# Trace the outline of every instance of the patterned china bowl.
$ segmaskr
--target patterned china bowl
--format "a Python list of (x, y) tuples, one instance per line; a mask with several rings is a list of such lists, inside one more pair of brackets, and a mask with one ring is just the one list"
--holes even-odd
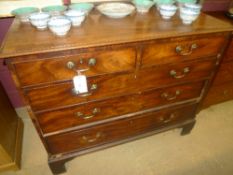
[(142, 13), (147, 13), (150, 9), (155, 3), (154, 1), (148, 0), (134, 0), (133, 2), (136, 7), (137, 11), (137, 12)]
[(155, 4), (157, 8), (158, 11), (160, 9), (158, 8), (162, 5), (171, 5), (175, 3), (175, 0), (154, 0)]
[(197, 0), (176, 0), (176, 3), (179, 8), (181, 8), (186, 4), (193, 4), (197, 3)]
[(59, 5), (55, 5), (53, 6), (47, 6), (42, 8), (42, 12), (46, 12), (50, 14), (52, 16), (58, 16), (63, 15), (64, 11), (68, 8), (65, 6)]
[(181, 7), (183, 8), (180, 8), (180, 17), (183, 23), (184, 24), (190, 25), (188, 24), (190, 24), (197, 19), (200, 13), (200, 12), (193, 11), (189, 9), (185, 8)]
[(175, 15), (177, 8), (177, 6), (173, 5), (160, 5), (159, 7), (159, 11), (163, 19), (168, 20), (173, 16)]
[(39, 12), (39, 9), (35, 7), (21, 7), (23, 8), (19, 8), (12, 11), (11, 13), (22, 22), (24, 23), (25, 22), (29, 22), (29, 15), (33, 13)]
[(84, 21), (85, 17), (85, 12), (83, 11), (69, 10), (64, 13), (64, 14), (67, 18), (71, 20), (72, 24), (72, 26), (80, 26), (83, 21)]
[(72, 10), (82, 11), (85, 12), (86, 15), (88, 15), (93, 8), (94, 6), (94, 4), (90, 3), (76, 3), (72, 4), (68, 7)]
[(42, 12), (37, 12), (39, 13), (34, 13), (29, 16), (30, 21), (33, 26), (34, 26), (39, 30), (43, 30), (47, 28), (47, 24), (49, 20), (50, 16), (48, 13)]
[(186, 8), (192, 11), (194, 11), (198, 13), (200, 13), (202, 6), (199, 4), (186, 3), (185, 5), (184, 3), (184, 8)]
[(64, 17), (54, 17), (50, 19), (48, 23), (49, 28), (55, 35), (60, 36), (65, 36), (67, 34), (71, 27), (71, 21), (68, 19)]

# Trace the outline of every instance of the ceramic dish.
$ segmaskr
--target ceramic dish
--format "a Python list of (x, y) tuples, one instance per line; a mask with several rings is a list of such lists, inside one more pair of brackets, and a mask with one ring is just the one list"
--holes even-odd
[(42, 8), (42, 12), (46, 12), (50, 14), (52, 16), (58, 16), (63, 14), (63, 12), (68, 8), (65, 6), (59, 5), (55, 5), (53, 6), (47, 6)]
[(55, 35), (60, 36), (65, 36), (67, 34), (71, 27), (71, 22), (70, 20), (66, 18), (61, 16), (62, 17), (54, 17), (49, 20), (48, 24), (49, 28)]
[(163, 19), (167, 20), (171, 18), (171, 17), (175, 15), (177, 8), (175, 5), (160, 5), (159, 7), (159, 11)]
[(18, 8), (12, 11), (11, 13), (15, 16), (22, 22), (29, 22), (29, 15), (36, 12), (39, 12), (39, 9), (35, 7), (21, 7), (23, 8)]
[(80, 26), (83, 21), (84, 21), (85, 17), (85, 12), (83, 11), (69, 10), (65, 12), (64, 13), (64, 14), (67, 18), (71, 20), (72, 24), (72, 26)]
[(68, 7), (73, 10), (81, 11), (85, 12), (86, 16), (93, 8), (95, 6), (91, 3), (76, 3), (72, 4)]
[(133, 5), (125, 3), (119, 3), (115, 2), (117, 3), (106, 3), (100, 4), (97, 8), (101, 13), (111, 18), (122, 18), (132, 13), (135, 9), (135, 7)]
[(51, 16), (47, 13), (43, 12), (37, 12), (39, 13), (34, 13), (29, 16), (30, 21), (33, 26), (34, 26), (39, 30), (43, 30), (47, 28), (47, 24), (50, 17)]
[(142, 13), (147, 13), (150, 9), (150, 8), (156, 3), (150, 0), (133, 0), (134, 5), (136, 6), (137, 12)]

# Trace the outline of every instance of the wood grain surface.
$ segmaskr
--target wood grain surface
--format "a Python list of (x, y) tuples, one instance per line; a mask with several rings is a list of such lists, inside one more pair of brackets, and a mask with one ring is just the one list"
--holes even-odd
[(66, 37), (59, 37), (55, 36), (48, 30), (41, 32), (39, 32), (29, 24), (22, 24), (15, 20), (9, 32), (11, 34), (7, 36), (1, 49), (0, 58), (4, 58), (9, 57), (30, 54), (43, 53), (48, 52), (65, 50), (70, 49), (93, 47), (123, 43), (135, 42), (163, 38), (174, 37), (188, 35), (203, 34), (227, 31), (232, 31), (232, 26), (222, 21), (204, 14), (201, 14), (198, 19), (191, 25), (183, 25), (178, 13), (171, 21), (164, 21), (160, 16), (158, 11), (154, 8), (147, 14), (143, 15), (136, 13), (118, 20), (111, 19), (102, 15), (98, 11), (93, 11), (87, 18), (81, 27), (77, 28), (72, 28)]

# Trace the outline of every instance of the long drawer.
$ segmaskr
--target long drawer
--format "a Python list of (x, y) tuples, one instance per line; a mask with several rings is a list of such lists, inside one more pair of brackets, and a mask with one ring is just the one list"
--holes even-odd
[(153, 112), (142, 115), (136, 116), (132, 118), (126, 118), (113, 122), (88, 128), (82, 130), (65, 133), (63, 134), (50, 136), (45, 138), (50, 153), (53, 154), (66, 153), (72, 151), (79, 151), (96, 146), (102, 145), (108, 143), (138, 135), (143, 133), (164, 127), (170, 124), (174, 124), (177, 122), (184, 121), (194, 117), (195, 113), (196, 105), (190, 105), (182, 107), (175, 108), (171, 108), (163, 110), (157, 112)]
[(133, 71), (135, 67), (136, 55), (135, 47), (128, 47), (130, 48), (119, 49), (104, 51), (96, 51), (84, 53), (68, 56), (58, 57), (47, 59), (34, 60), (29, 60), (18, 62), (13, 63), (17, 75), (20, 83), (21, 87), (43, 83), (66, 80), (70, 80), (76, 75), (78, 70), (85, 71), (85, 75), (90, 76), (94, 76), (108, 73), (128, 71)]
[(143, 46), (142, 55), (142, 66), (145, 67), (156, 65), (163, 63), (168, 63), (178, 61), (182, 61), (189, 60), (197, 58), (202, 58), (214, 56), (221, 52), (221, 49), (224, 44), (226, 40), (226, 39), (224, 35), (212, 35), (208, 37), (207, 36), (203, 37), (204, 36), (194, 37), (188, 37), (176, 38), (168, 40), (162, 40)]
[(153, 90), (143, 92), (139, 94), (134, 94), (96, 102), (88, 103), (83, 105), (79, 105), (72, 107), (57, 110), (49, 112), (40, 113), (36, 114), (38, 120), (41, 128), (44, 134), (53, 132), (72, 127), (90, 123), (113, 117), (135, 112), (151, 108), (155, 108), (160, 106), (186, 100), (194, 99), (200, 97), (204, 82), (200, 82), (196, 83), (191, 83), (172, 87), (163, 89)]
[(89, 94), (75, 95), (72, 92), (73, 86), (72, 82), (68, 82), (37, 88), (24, 90), (33, 110), (37, 111), (61, 107), (64, 106), (91, 101), (108, 98), (116, 96), (126, 95), (130, 93), (137, 93), (148, 89), (152, 89), (159, 88), (186, 82), (190, 82), (196, 80), (198, 81), (202, 79), (209, 78), (215, 65), (215, 59), (209, 60), (188, 62), (177, 64), (172, 64), (144, 69), (134, 74), (127, 74), (109, 75), (96, 77), (92, 77), (88, 79), (91, 89)]

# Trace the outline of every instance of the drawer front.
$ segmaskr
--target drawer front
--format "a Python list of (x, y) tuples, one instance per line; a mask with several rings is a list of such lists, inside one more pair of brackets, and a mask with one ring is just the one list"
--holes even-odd
[(193, 83), (182, 85), (172, 87), (163, 89), (153, 90), (148, 91), (137, 94), (119, 97), (107, 100), (80, 105), (73, 107), (42, 113), (36, 114), (38, 120), (43, 133), (49, 133), (72, 127), (79, 125), (90, 123), (105, 119), (116, 116), (118, 116), (143, 110), (177, 102), (196, 98), (200, 97), (202, 88), (205, 82), (199, 82), (197, 83)]
[(214, 81), (213, 86), (220, 85), (226, 83), (232, 83), (233, 81), (233, 62), (223, 62), (221, 65), (221, 66), (218, 72), (217, 73), (217, 74)]
[(144, 133), (150, 131), (167, 126), (174, 123), (188, 119), (194, 116), (196, 105), (189, 105), (189, 106), (178, 108), (174, 108), (157, 112), (150, 113), (134, 117), (135, 118), (127, 118), (113, 122), (88, 128), (83, 130), (70, 132), (58, 135), (55, 135), (45, 138), (48, 145), (49, 150), (51, 154), (56, 154), (69, 152), (74, 151), (79, 151), (96, 146), (101, 145), (119, 140), (124, 139)]
[(233, 60), (233, 39), (231, 39), (231, 42), (229, 47), (226, 53), (225, 60)]
[(197, 58), (203, 58), (207, 57), (216, 56), (220, 51), (225, 41), (225, 37), (221, 35), (212, 35), (214, 36), (204, 37), (188, 37), (178, 38), (167, 40), (163, 40), (160, 42), (158, 42), (150, 44), (144, 46), (142, 53), (142, 66), (145, 67), (154, 65), (159, 64), (168, 63), (178, 61), (183, 61), (192, 59)]
[(220, 85), (211, 87), (211, 88), (204, 100), (203, 105), (201, 106), (207, 107), (211, 105), (212, 105), (223, 102), (230, 100), (233, 100), (233, 82), (231, 83), (227, 83)]
[(109, 73), (125, 71), (133, 71), (135, 66), (136, 52), (134, 48), (127, 48), (125, 49), (108, 51), (85, 53), (76, 55), (57, 58), (49, 59), (34, 60), (25, 62), (19, 62), (14, 64), (15, 69), (20, 83), (22, 87), (32, 85), (51, 82), (71, 79), (77, 74), (76, 70), (85, 71), (86, 76), (92, 76)]
[(137, 74), (129, 74), (109, 75), (97, 77), (91, 77), (89, 80), (90, 87), (95, 87), (95, 90), (90, 90), (90, 94), (82, 94), (86, 96), (75, 95), (72, 93), (73, 85), (71, 82), (63, 83), (55, 85), (33, 89), (27, 89), (26, 95), (33, 110), (37, 111), (60, 107), (74, 104), (86, 102), (118, 96), (125, 95), (131, 93), (137, 93), (149, 89), (153, 89), (181, 83), (188, 82), (195, 80), (199, 80), (210, 76), (212, 71), (215, 66), (215, 60), (204, 60), (206, 61), (193, 62), (177, 64), (168, 65), (152, 68), (140, 70)]

